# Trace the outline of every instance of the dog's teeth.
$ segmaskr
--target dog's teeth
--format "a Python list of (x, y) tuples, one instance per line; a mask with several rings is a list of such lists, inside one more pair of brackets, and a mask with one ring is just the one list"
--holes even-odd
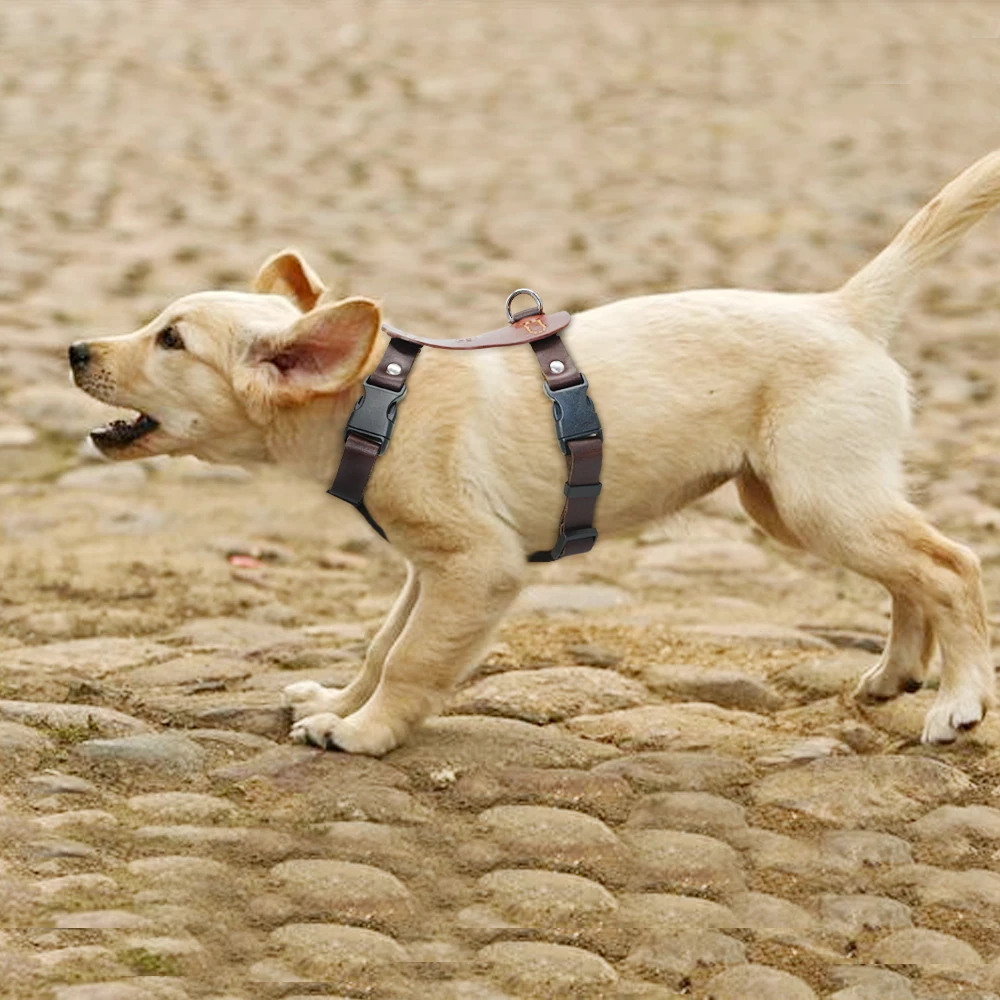
[(144, 413), (139, 413), (134, 420), (117, 419), (92, 431), (91, 436), (98, 444), (102, 444), (107, 447), (114, 447), (130, 444), (149, 433), (157, 429), (159, 425), (155, 419)]

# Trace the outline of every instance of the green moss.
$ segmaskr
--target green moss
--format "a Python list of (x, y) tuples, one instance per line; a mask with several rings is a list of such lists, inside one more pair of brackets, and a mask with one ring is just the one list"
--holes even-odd
[(40, 730), (44, 732), (61, 745), (75, 745), (101, 736), (102, 732), (92, 719), (88, 718), (87, 724), (70, 724), (58, 726), (37, 726)]
[(172, 957), (160, 955), (143, 948), (133, 948), (122, 953), (120, 957), (137, 975), (154, 976), (175, 976), (180, 975), (180, 971)]

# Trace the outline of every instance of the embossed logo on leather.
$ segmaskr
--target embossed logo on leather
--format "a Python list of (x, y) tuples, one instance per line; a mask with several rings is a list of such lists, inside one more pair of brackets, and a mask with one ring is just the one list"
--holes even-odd
[(522, 321), (519, 325), (530, 333), (540, 333), (545, 331), (547, 327), (545, 320), (537, 316), (533, 316)]

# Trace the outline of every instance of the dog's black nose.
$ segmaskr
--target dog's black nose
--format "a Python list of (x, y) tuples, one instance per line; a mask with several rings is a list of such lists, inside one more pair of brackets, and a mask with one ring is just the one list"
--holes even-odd
[(88, 364), (90, 357), (90, 353), (89, 346), (84, 342), (76, 342), (69, 347), (69, 360), (71, 367), (75, 370), (81, 369)]

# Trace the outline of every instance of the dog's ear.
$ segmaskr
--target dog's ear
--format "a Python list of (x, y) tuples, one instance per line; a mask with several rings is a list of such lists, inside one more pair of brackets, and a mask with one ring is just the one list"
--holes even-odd
[(333, 395), (359, 380), (376, 345), (381, 323), (379, 306), (370, 299), (355, 297), (332, 304), (319, 306), (299, 319), (281, 336), (255, 342), (246, 361), (236, 368), (234, 386), (243, 398), (251, 417), (266, 422), (270, 408), (298, 406), (319, 395)]
[(300, 254), (292, 249), (285, 249), (269, 257), (261, 267), (253, 283), (253, 292), (265, 294), (280, 294), (292, 299), (302, 312), (311, 311), (326, 290), (321, 280)]

